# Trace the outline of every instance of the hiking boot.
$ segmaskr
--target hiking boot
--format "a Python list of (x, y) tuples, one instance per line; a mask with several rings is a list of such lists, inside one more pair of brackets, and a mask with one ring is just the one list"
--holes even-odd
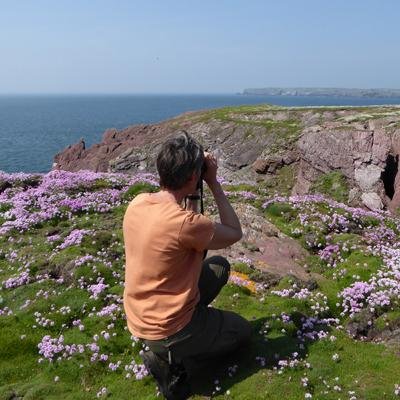
[(164, 397), (168, 400), (186, 400), (191, 394), (186, 372), (182, 364), (177, 364), (175, 363), (171, 365), (161, 357), (151, 351), (146, 351), (141, 354), (141, 357), (146, 368), (157, 382), (160, 390)]

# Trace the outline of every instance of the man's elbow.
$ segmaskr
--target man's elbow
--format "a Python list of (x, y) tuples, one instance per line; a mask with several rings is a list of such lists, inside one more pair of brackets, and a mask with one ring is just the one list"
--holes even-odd
[(243, 233), (241, 229), (240, 228), (237, 232), (236, 241), (237, 242), (241, 240), (243, 236)]

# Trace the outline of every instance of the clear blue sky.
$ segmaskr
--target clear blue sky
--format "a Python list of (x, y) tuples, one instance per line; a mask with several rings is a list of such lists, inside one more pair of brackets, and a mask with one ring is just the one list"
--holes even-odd
[(180, 0), (139, 1), (131, 0), (34, 0), (0, 1), (0, 93), (234, 93), (250, 87), (282, 86), (345, 87), (369, 88), (374, 87), (400, 88), (400, 0), (334, 0), (246, 0)]

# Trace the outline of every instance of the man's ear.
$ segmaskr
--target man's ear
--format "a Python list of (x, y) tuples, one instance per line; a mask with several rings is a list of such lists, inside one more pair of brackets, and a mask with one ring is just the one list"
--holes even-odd
[(197, 182), (200, 178), (200, 174), (196, 173), (196, 171), (194, 171), (191, 176), (190, 179), (190, 181), (195, 182)]

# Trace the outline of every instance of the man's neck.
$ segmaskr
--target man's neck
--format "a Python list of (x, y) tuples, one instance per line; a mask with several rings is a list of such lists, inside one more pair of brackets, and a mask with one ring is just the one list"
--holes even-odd
[(162, 189), (158, 192), (160, 197), (164, 199), (174, 201), (179, 204), (181, 204), (186, 194), (182, 193), (182, 191), (173, 191), (165, 189)]
[[(176, 191), (170, 190), (163, 188), (161, 188), (159, 192), (158, 191), (160, 197), (164, 199), (174, 201), (179, 204), (183, 204), (182, 203), (184, 199), (189, 193), (187, 189), (186, 188), (181, 190)], [(198, 192), (198, 191), (194, 190), (196, 191), (190, 191), (190, 194), (194, 194)]]

